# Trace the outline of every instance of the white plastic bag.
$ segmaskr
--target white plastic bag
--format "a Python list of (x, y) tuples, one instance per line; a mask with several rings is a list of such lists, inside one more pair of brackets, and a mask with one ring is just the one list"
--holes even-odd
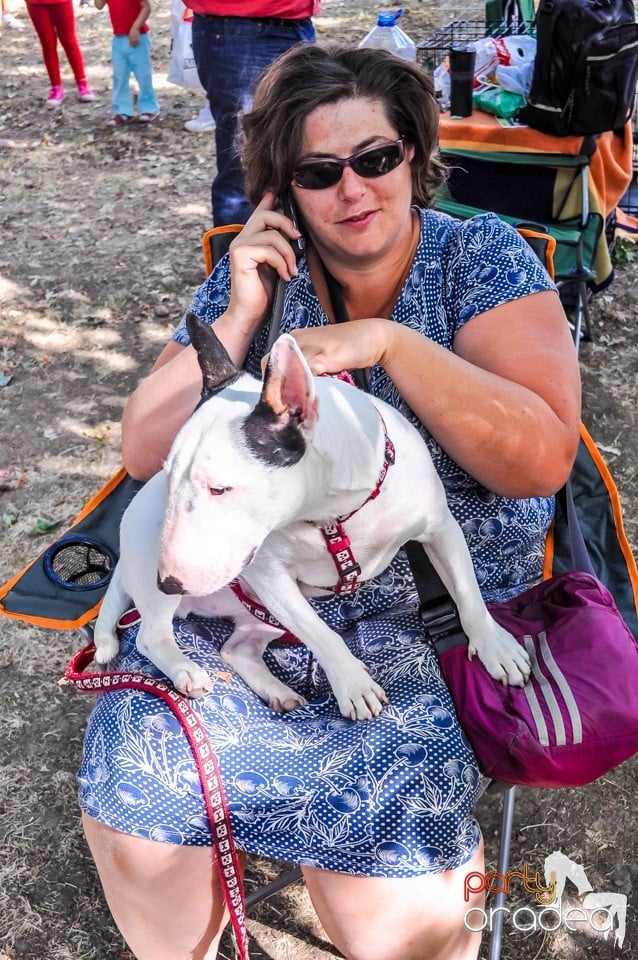
[(525, 35), (502, 38), (510, 54), (510, 63), (506, 65), (500, 64), (496, 70), (496, 79), (503, 89), (518, 94), (527, 98), (531, 87), (536, 51), (536, 39)]
[(518, 94), (526, 98), (528, 97), (531, 87), (534, 64), (532, 62), (523, 65), (499, 66), (496, 71), (496, 79), (503, 90)]
[(202, 89), (199, 79), (192, 47), (192, 13), (181, 0), (172, 0), (171, 13), (171, 28), (172, 38), (167, 81), (182, 87), (193, 89)]

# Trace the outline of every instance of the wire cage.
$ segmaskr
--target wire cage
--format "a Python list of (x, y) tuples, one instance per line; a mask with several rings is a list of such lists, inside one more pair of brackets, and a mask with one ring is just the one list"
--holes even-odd
[(424, 69), (431, 73), (445, 60), (451, 47), (459, 45), (465, 45), (487, 37), (503, 37), (524, 34), (533, 35), (533, 23), (525, 21), (511, 21), (507, 22), (478, 20), (465, 20), (457, 19), (450, 22), (432, 34), (417, 43), (417, 62)]

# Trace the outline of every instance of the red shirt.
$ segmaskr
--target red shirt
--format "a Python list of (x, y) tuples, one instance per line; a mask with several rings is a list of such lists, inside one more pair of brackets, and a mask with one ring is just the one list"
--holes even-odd
[(251, 18), (258, 18), (273, 17), (285, 19), (303, 19), (318, 14), (320, 10), (321, 0), (188, 0), (187, 7), (196, 13), (220, 16)]
[[(140, 4), (139, 0), (108, 0), (108, 9), (113, 28), (113, 31), (116, 36), (128, 35), (130, 29), (140, 12)], [(145, 22), (140, 29), (140, 33), (144, 33), (149, 32), (148, 22)]]

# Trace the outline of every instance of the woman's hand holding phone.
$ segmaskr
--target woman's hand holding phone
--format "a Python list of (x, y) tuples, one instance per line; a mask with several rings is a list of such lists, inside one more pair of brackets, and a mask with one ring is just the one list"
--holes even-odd
[(248, 337), (252, 339), (269, 313), (278, 277), (286, 282), (297, 273), (296, 256), (291, 243), (300, 239), (300, 232), (292, 220), (276, 208), (277, 199), (274, 193), (267, 193), (229, 248), (232, 281), (230, 301), (226, 313), (228, 318), (239, 324)]

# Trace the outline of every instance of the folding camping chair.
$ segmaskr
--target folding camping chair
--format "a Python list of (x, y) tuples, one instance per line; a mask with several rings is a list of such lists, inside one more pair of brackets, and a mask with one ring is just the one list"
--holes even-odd
[[(517, 228), (526, 226), (552, 236), (556, 242), (554, 257), (555, 280), (563, 303), (570, 317), (574, 340), (577, 349), (581, 339), (590, 340), (592, 331), (589, 310), (590, 287), (596, 283), (595, 263), (604, 227), (603, 216), (589, 209), (588, 171), (590, 156), (587, 152), (571, 155), (532, 154), (491, 151), (486, 153), (467, 149), (446, 148), (441, 156), (451, 167), (450, 178), (437, 195), (436, 208), (463, 220), (489, 209)], [(555, 194), (556, 184), (562, 178), (562, 208), (552, 210), (547, 203)], [(577, 211), (569, 216), (563, 216), (568, 204)]]
[[(78, 631), (86, 643), (93, 639), (92, 625), (119, 553), (119, 521), (127, 505), (141, 486), (122, 468), (86, 505), (69, 529), (22, 571), (0, 588), (0, 613), (10, 618), (30, 623), (36, 626)], [(590, 544), (599, 544), (593, 557), (598, 575), (607, 583), (633, 562), (629, 545), (624, 537), (617, 493), (592, 441), (583, 429), (580, 453), (582, 483), (574, 492), (580, 515), (591, 511), (591, 504), (602, 504), (606, 513), (600, 527), (608, 532), (603, 543), (599, 531), (592, 531)], [(505, 784), (493, 784), (493, 792), (502, 794), (502, 812), (497, 870), (504, 875), (508, 870), (513, 827), (516, 787)], [(241, 227), (226, 227), (209, 231), (202, 239), (205, 266), (209, 272)], [(296, 867), (284, 870), (275, 879), (247, 895), (246, 905), (249, 909), (301, 878), (301, 870)], [(489, 960), (500, 960), (504, 918), (505, 893), (498, 893), (494, 902), (495, 910), (489, 948)], [(630, 625), (638, 635), (634, 592), (638, 594), (638, 577), (636, 573), (634, 582), (617, 601)], [(522, 231), (543, 261), (550, 267), (555, 242), (551, 236)], [(547, 575), (559, 570), (568, 548), (557, 539), (548, 553)]]

